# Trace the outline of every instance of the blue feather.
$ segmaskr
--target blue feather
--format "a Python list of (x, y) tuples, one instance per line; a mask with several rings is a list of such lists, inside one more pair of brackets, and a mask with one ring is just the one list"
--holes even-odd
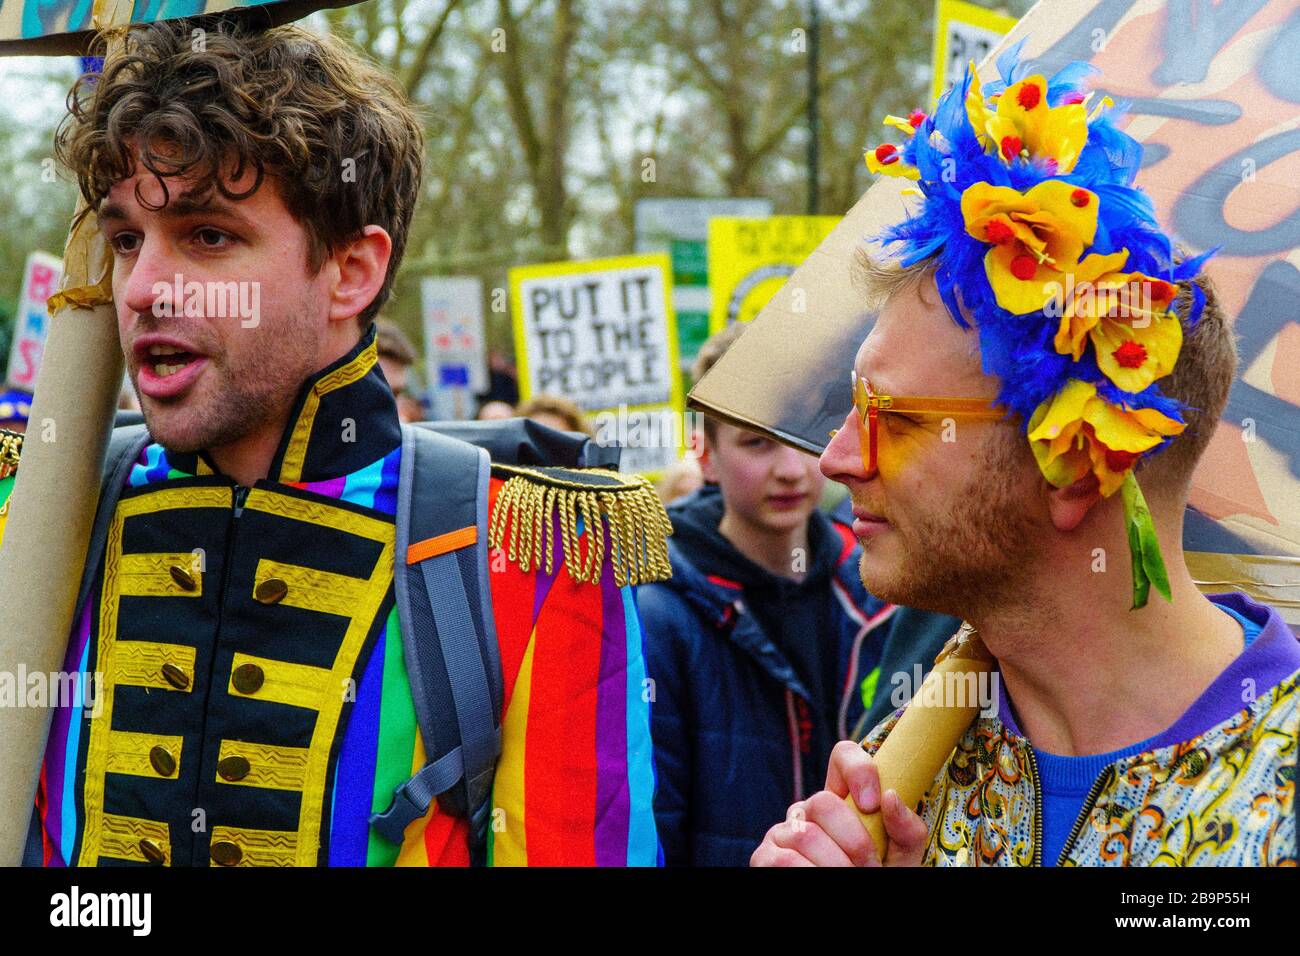
[(1020, 63), (1020, 55), (1028, 36), (1019, 40), (1000, 55), (995, 62), (1002, 79), (1003, 88), (1019, 81), (1030, 67), (1029, 63)]
[[(990, 246), (967, 233), (960, 203), (964, 192), (977, 182), (1009, 187), (1024, 192), (1053, 177), (1088, 189), (1098, 196), (1098, 226), (1088, 253), (1106, 254), (1127, 248), (1125, 269), (1184, 283), (1196, 275), (1215, 249), (1175, 265), (1172, 242), (1159, 228), (1151, 198), (1132, 185), (1142, 157), (1142, 145), (1113, 125), (1119, 111), (1112, 110), (1090, 122), (1088, 138), (1072, 171), (1060, 176), (1043, 160), (1007, 162), (984, 149), (966, 114), (965, 101), (974, 76), (968, 69), (961, 82), (945, 94), (903, 149), (903, 159), (921, 172), (917, 185), (926, 199), (916, 212), (876, 236), (904, 266), (935, 259), (935, 278), (942, 301), (956, 324), (969, 329), (965, 314), (975, 317), (984, 371), (1000, 380), (998, 403), (1027, 421), (1037, 407), (1073, 378), (1094, 383), (1107, 400), (1133, 408), (1154, 408), (1179, 421), (1181, 406), (1153, 385), (1135, 396), (1115, 388), (1098, 367), (1091, 345), (1077, 362), (1055, 350), (1054, 339), (1060, 320), (1041, 311), (1015, 317), (999, 306), (983, 265)], [(1065, 97), (1082, 92), (1082, 84), (1097, 72), (1089, 64), (1071, 63), (1059, 70), (1048, 84), (1048, 104), (1059, 104)], [(1020, 61), (1023, 39), (997, 59), (1001, 80), (990, 81), (983, 89), (988, 96), (1028, 75), (1030, 64)], [(1189, 327), (1203, 309), (1204, 295), (1192, 285)]]

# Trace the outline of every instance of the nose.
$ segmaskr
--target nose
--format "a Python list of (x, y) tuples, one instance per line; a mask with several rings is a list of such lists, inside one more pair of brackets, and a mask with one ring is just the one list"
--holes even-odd
[(850, 487), (857, 483), (867, 482), (875, 476), (875, 471), (868, 472), (862, 453), (856, 411), (852, 410), (846, 415), (845, 420), (821, 455), (819, 461), (820, 470), (827, 478)]
[(796, 483), (804, 479), (806, 463), (809, 456), (805, 453), (781, 444), (778, 449), (776, 459), (773, 464), (773, 476), (779, 480), (791, 483)]
[(115, 288), (123, 305), (132, 312), (141, 315), (153, 313), (156, 302), (161, 306), (171, 304), (171, 292), (177, 271), (164, 243), (145, 238), (130, 262), (123, 263), (124, 273), (116, 277)]

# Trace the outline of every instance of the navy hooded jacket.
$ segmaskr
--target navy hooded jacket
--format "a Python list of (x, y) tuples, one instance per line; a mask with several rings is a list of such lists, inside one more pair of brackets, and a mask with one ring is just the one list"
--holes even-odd
[[(668, 540), (673, 578), (637, 588), (646, 647), (648, 675), (655, 683), (651, 714), (657, 771), (656, 818), (667, 864), (744, 866), (768, 829), (783, 820), (790, 804), (822, 789), (831, 745), (848, 736), (864, 716), (863, 684), (871, 700), (887, 623), (896, 609), (868, 595), (857, 574), (857, 544), (850, 533), (814, 512), (820, 554), (810, 555), (810, 579), (820, 570), (821, 587), (803, 592), (803, 604), (811, 594), (824, 605), (805, 618), (830, 622), (825, 634), (806, 636), (821, 641), (813, 665), (801, 660), (798, 666), (748, 608), (743, 584), (699, 565), (704, 558), (698, 547), (684, 547), (680, 532), (685, 521), (716, 522), (722, 506), (716, 489), (707, 489), (668, 509), (678, 533)], [(824, 658), (827, 678), (815, 681), (809, 669), (818, 670)], [(824, 688), (820, 696), (809, 687)]]

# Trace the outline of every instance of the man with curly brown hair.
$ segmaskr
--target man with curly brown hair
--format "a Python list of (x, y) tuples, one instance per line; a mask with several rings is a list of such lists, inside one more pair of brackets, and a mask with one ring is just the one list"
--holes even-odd
[[(491, 465), (482, 449), (402, 425), (378, 363), (373, 319), (389, 296), (421, 185), (422, 128), (394, 82), (339, 41), (290, 26), (263, 31), (230, 22), (170, 21), (134, 29), (98, 75), (78, 81), (57, 144), (59, 160), (73, 172), (113, 254), (112, 283), (120, 341), (148, 428), (129, 443), (116, 434), (63, 671), (95, 689), (94, 700), (66, 700), (55, 708), (24, 862), (35, 865), (242, 865), (655, 864), (659, 850), (650, 806), (653, 784), (639, 623), (630, 585), (662, 570), (636, 564), (664, 543), (627, 537), (623, 512), (652, 529), (648, 486), (612, 473)], [(554, 548), (519, 546), (520, 528), (533, 529)], [(580, 532), (560, 522), (565, 506), (586, 516)]]

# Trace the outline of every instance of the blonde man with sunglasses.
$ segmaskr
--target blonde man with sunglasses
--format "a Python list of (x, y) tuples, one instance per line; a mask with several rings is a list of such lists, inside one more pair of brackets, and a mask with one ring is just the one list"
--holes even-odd
[[(864, 584), (883, 599), (953, 613), (973, 625), (997, 661), (998, 703), (971, 723), (916, 808), (882, 787), (872, 756), (894, 729), (899, 715), (882, 722), (864, 742), (836, 747), (822, 792), (793, 806), (752, 857), (757, 865), (1093, 866), (1295, 866), (1296, 860), (1295, 773), (1300, 710), (1300, 644), (1278, 612), (1241, 594), (1202, 595), (1188, 571), (1180, 548), (1192, 474), (1224, 410), (1237, 362), (1232, 337), (1201, 263), (1176, 256), (1132, 180), (1142, 149), (1108, 121), (1105, 102), (1089, 115), (1076, 66), (1047, 81), (1018, 62), (1015, 48), (997, 63), (1004, 79), (981, 87), (972, 72), (927, 116), (901, 122), (912, 142), (868, 153), (868, 166), (913, 180), (924, 204), (881, 237), (902, 262), (865, 262), (868, 284), (886, 304), (852, 364), (853, 407), (821, 458), (822, 471), (851, 491)], [(863, 812), (881, 811), (889, 846), (875, 847), (846, 796)]]

